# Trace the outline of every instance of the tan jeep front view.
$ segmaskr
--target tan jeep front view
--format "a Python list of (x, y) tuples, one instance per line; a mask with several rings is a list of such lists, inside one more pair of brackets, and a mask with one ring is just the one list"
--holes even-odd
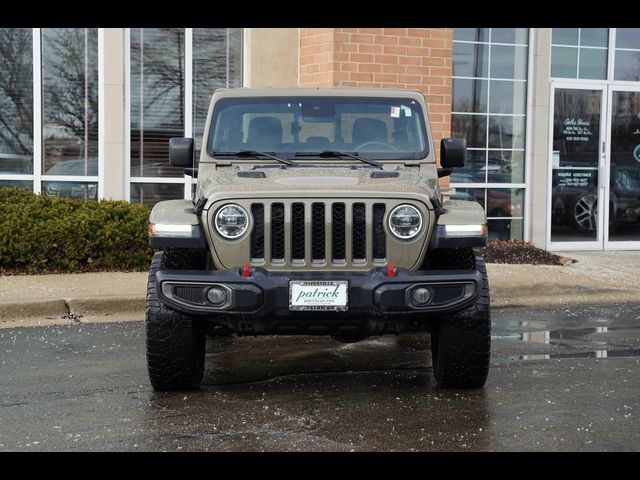
[(482, 257), (475, 256), (473, 249), (486, 244), (486, 217), (479, 203), (443, 199), (437, 179), (450, 174), (452, 168), (464, 166), (465, 146), (462, 140), (442, 139), (440, 167), (436, 165), (435, 151), (424, 99), (421, 93), (397, 90), (330, 89), (227, 89), (214, 92), (197, 163), (193, 138), (175, 138), (170, 141), (170, 162), (198, 178), (195, 200), (174, 200), (157, 203), (150, 216), (150, 244), (161, 248), (152, 261), (148, 284), (146, 324), (148, 370), (153, 387), (159, 391), (199, 387), (204, 371), (206, 335), (329, 335), (341, 341), (357, 341), (371, 336), (427, 330), (431, 335), (433, 370), (439, 387), (480, 388), (488, 376), (490, 348), (490, 314), (487, 274)]

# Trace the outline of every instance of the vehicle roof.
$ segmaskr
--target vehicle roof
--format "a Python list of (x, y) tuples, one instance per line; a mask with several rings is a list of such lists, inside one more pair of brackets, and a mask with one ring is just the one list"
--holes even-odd
[(296, 87), (288, 88), (252, 88), (243, 87), (230, 89), (224, 88), (215, 90), (215, 96), (219, 98), (225, 97), (280, 96), (330, 96), (373, 97), (386, 98), (390, 97), (405, 98), (409, 97), (424, 102), (424, 98), (421, 92), (412, 90), (392, 89), (375, 89), (353, 88), (319, 88), (321, 87), (311, 88)]

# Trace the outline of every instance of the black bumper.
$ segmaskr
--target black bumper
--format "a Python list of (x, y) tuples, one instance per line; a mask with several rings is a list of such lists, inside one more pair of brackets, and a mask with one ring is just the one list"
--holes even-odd
[[(306, 333), (330, 333), (341, 324), (369, 323), (368, 331), (392, 331), (405, 330), (404, 326), (426, 322), (434, 314), (451, 313), (466, 307), (474, 302), (481, 287), (482, 277), (478, 271), (455, 270), (409, 271), (396, 268), (394, 276), (390, 277), (386, 269), (376, 269), (364, 272), (270, 272), (260, 268), (252, 268), (248, 277), (243, 277), (241, 269), (226, 271), (195, 271), (161, 270), (156, 273), (157, 291), (161, 300), (171, 308), (186, 313), (204, 316), (235, 331), (251, 334), (264, 333), (300, 333), (301, 329)], [(291, 280), (348, 280), (348, 305), (346, 311), (290, 311), (289, 284)], [(224, 287), (229, 293), (229, 301), (221, 308), (214, 307), (207, 299), (207, 290), (215, 285)], [(418, 286), (429, 287), (432, 301), (425, 306), (419, 307), (412, 303), (410, 290)]]

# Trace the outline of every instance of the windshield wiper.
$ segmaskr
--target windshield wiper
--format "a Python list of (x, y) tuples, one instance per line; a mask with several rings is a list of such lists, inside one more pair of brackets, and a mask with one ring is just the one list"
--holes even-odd
[(327, 150), (325, 150), (318, 152), (300, 152), (296, 153), (296, 157), (303, 157), (310, 156), (310, 157), (333, 158), (348, 157), (359, 160), (363, 162), (378, 168), (383, 169), (382, 164), (370, 159), (364, 157), (357, 154), (352, 154), (347, 152)]
[(268, 153), (252, 150), (241, 150), (243, 151), (231, 152), (212, 152), (212, 156), (234, 156), (242, 158), (245, 157), (264, 157), (272, 159), (284, 164), (291, 166), (298, 166), (295, 162), (272, 155)]

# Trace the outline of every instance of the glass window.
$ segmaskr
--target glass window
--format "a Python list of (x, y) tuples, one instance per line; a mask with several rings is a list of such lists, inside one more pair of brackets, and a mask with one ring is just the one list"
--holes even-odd
[(524, 151), (501, 150), (493, 149), (489, 149), (487, 160), (487, 181), (490, 183), (524, 183), (524, 166), (525, 160)]
[(578, 77), (585, 79), (605, 79), (607, 76), (606, 66), (607, 67), (607, 49), (581, 49), (580, 54)]
[(457, 168), (452, 171), (451, 180), (454, 183), (485, 183), (486, 181), (485, 169), (486, 161), (486, 150), (472, 150), (468, 149), (466, 153), (466, 160), (464, 168)]
[(609, 30), (604, 28), (553, 28), (552, 35), (551, 77), (590, 79), (607, 79), (607, 55)]
[(526, 79), (527, 71), (527, 47), (517, 47), (502, 45), (491, 45), (491, 71), (490, 76), (493, 78)]
[(631, 49), (640, 50), (640, 28), (616, 28), (616, 48)]
[(184, 51), (184, 29), (176, 28), (131, 29), (130, 35), (131, 107), (131, 177), (183, 177), (183, 172), (181, 168), (170, 167), (168, 161), (168, 140), (172, 137), (184, 137), (184, 90), (185, 86)]
[(458, 43), (454, 42), (453, 49), (453, 67), (455, 76), (464, 77), (481, 77), (486, 78), (488, 75), (488, 46), (483, 44), (463, 43)]
[(98, 72), (97, 29), (77, 28), (44, 28), (42, 32), (42, 87), (43, 109), (43, 173), (51, 175), (94, 176), (98, 175)]
[(524, 28), (495, 28), (491, 31), (492, 37), (491, 39), (493, 43), (524, 44), (525, 46), (528, 42), (528, 29)]
[(455, 28), (454, 31), (454, 40), (464, 41), (481, 42), (489, 42), (489, 28)]
[(606, 48), (608, 45), (608, 38), (609, 34), (608, 29), (600, 28), (581, 28), (581, 45), (583, 46), (602, 47)]
[(479, 148), (486, 147), (487, 137), (487, 117), (483, 115), (472, 115), (452, 114), (452, 122), (451, 127), (452, 133), (452, 137), (459, 138), (466, 138), (466, 143), (468, 148)]
[(242, 86), (242, 29), (236, 28), (195, 28), (192, 33), (193, 91), (193, 133), (196, 149), (196, 160), (198, 160), (207, 115), (212, 94), (217, 88), (234, 88)]
[(523, 239), (523, 219), (524, 189), (490, 188), (464, 188), (456, 187), (455, 192), (451, 198), (457, 200), (476, 201), (484, 208), (487, 216), (488, 239), (495, 240)]
[(521, 218), (523, 216), (524, 194), (524, 189), (489, 188), (486, 193), (486, 214), (488, 218), (515, 217)]
[(453, 100), (452, 111), (457, 112), (468, 112), (479, 113), (487, 111), (487, 95), (488, 81), (484, 80), (464, 79), (453, 79)]
[[(516, 188), (505, 188), (510, 184), (522, 184), (524, 180), (525, 162), (525, 137), (528, 65), (528, 29), (501, 28), (497, 29), (454, 29), (454, 52), (451, 131), (453, 137), (465, 138), (467, 142), (467, 160), (465, 168), (455, 169), (450, 178), (452, 185), (456, 190), (456, 198), (473, 199), (497, 215), (496, 204), (504, 204), (504, 213), (490, 221), (490, 237), (522, 239), (522, 227), (514, 228), (516, 222), (522, 223), (521, 202), (516, 201), (525, 193), (521, 185)], [(481, 31), (483, 43), (471, 43), (475, 38), (472, 33)], [(482, 188), (464, 188), (468, 183), (481, 184)], [(512, 190), (520, 193), (512, 195)], [(490, 199), (486, 193), (492, 192)]]
[[(131, 201), (151, 205), (155, 202), (169, 198), (182, 198), (194, 190), (188, 179), (183, 183), (160, 183), (155, 190), (152, 184), (141, 179), (158, 178), (183, 178), (183, 169), (169, 166), (168, 139), (185, 135), (187, 102), (191, 103), (192, 112), (191, 119), (192, 130), (190, 134), (195, 140), (197, 164), (199, 157), (202, 139), (212, 93), (219, 88), (233, 88), (242, 86), (242, 29), (232, 28), (212, 28), (192, 29), (189, 37), (182, 28), (130, 29), (130, 176), (142, 178), (131, 183)], [(186, 40), (191, 38), (191, 74), (188, 79), (185, 64)], [(191, 98), (187, 97), (187, 81), (191, 86)]]
[(616, 31), (616, 46), (614, 68), (614, 80), (629, 81), (640, 81), (640, 29), (634, 28), (618, 28)]
[(632, 51), (616, 50), (614, 72), (614, 79), (624, 81), (640, 81), (640, 51)]
[(492, 219), (487, 219), (488, 236), (488, 240), (498, 240), (523, 239), (523, 230), (524, 224), (523, 219)]
[(577, 46), (578, 42), (579, 28), (553, 28), (552, 33), (552, 44), (559, 45), (568, 45)]
[(489, 112), (494, 113), (525, 114), (526, 100), (526, 83), (509, 81), (491, 80), (490, 84), (491, 92), (489, 106)]
[(98, 184), (94, 182), (87, 183), (83, 182), (55, 181), (50, 181), (46, 182), (42, 182), (42, 195), (59, 196), (65, 196), (77, 199), (90, 200), (97, 200)]
[(450, 197), (455, 200), (474, 201), (478, 202), (485, 209), (485, 188), (455, 188), (455, 193)]
[(29, 190), (33, 189), (33, 181), (3, 180), (0, 179), (0, 187), (12, 187), (21, 188)]
[(551, 71), (551, 77), (576, 78), (577, 74), (578, 50), (577, 48), (572, 48), (556, 46), (552, 46)]
[(524, 149), (525, 139), (525, 117), (503, 116), (490, 116), (489, 121), (489, 148), (512, 149)]
[(216, 105), (213, 115), (208, 147), (210, 155), (223, 154), (230, 155), (234, 152), (249, 150), (272, 152), (291, 157), (298, 153), (317, 153), (325, 149), (364, 153), (368, 158), (385, 159), (420, 159), (428, 155), (428, 144), (422, 111), (417, 102), (411, 98), (341, 97), (329, 97), (284, 96), (259, 98), (243, 97), (222, 99)]
[(32, 30), (24, 28), (1, 28), (0, 34), (0, 173), (15, 174), (33, 174), (33, 85)]
[(183, 198), (184, 194), (184, 184), (180, 183), (163, 184), (161, 183), (131, 183), (131, 203), (140, 203), (151, 207), (160, 201)]

